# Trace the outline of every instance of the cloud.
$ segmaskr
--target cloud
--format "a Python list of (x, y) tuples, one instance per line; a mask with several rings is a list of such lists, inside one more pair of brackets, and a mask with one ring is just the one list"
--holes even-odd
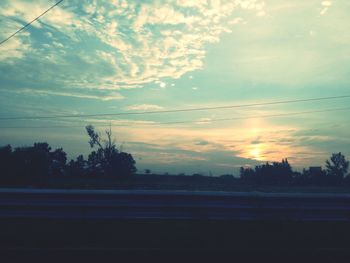
[(131, 105), (125, 108), (125, 110), (130, 111), (137, 111), (154, 110), (160, 110), (164, 108), (158, 105), (150, 104), (141, 104), (139, 105)]
[[(24, 32), (16, 38), (12, 38), (11, 41), (4, 42), (0, 47), (0, 64), (2, 60), (6, 62), (23, 58), (30, 50), (31, 52), (31, 47), (29, 37), (30, 34), (28, 32)], [(19, 28), (21, 27), (21, 24), (15, 21), (13, 22), (5, 20), (2, 20), (2, 28), (0, 32), (0, 40), (4, 40), (12, 34)]]
[[(240, 27), (231, 34), (239, 49), (227, 48), (227, 55), (216, 62), (230, 67), (225, 71), (217, 72), (217, 74), (225, 74), (228, 79), (232, 74), (237, 80), (238, 86), (241, 81), (261, 87), (267, 85), (271, 87), (279, 85), (284, 91), (289, 87), (307, 87), (311, 90), (313, 85), (325, 86), (331, 86), (336, 82), (348, 83), (346, 70), (348, 61), (347, 51), (350, 43), (345, 24), (349, 24), (348, 5), (345, 1), (339, 1), (331, 7), (332, 13), (327, 13), (327, 17), (320, 18), (319, 13), (326, 6), (322, 6), (320, 1), (315, 2), (311, 1), (283, 1), (283, 3), (269, 5), (269, 12), (272, 17), (266, 18), (262, 24), (257, 20), (250, 20), (244, 27)], [(304, 58), (301, 64), (299, 58)]]
[[(218, 163), (226, 163), (222, 160), (232, 160), (232, 165), (246, 165), (250, 160), (255, 162), (270, 161), (279, 161), (283, 158), (289, 158), (294, 166), (299, 166), (307, 165), (310, 160), (316, 163), (322, 161), (328, 154), (326, 149), (315, 147), (324, 143), (328, 143), (330, 138), (323, 136), (306, 136), (304, 128), (275, 124), (267, 120), (242, 120), (232, 124), (226, 123), (221, 126), (211, 126), (204, 129), (192, 125), (186, 126), (152, 125), (147, 125), (147, 123), (139, 123), (143, 126), (140, 134), (140, 126), (136, 123), (124, 126), (118, 126), (115, 132), (120, 135), (122, 141), (135, 142), (141, 142), (155, 146), (152, 151), (169, 152), (168, 158), (173, 153), (179, 151), (190, 153), (194, 156), (198, 156), (211, 161), (211, 165)], [(298, 152), (310, 152), (309, 156), (304, 155), (299, 155)], [(156, 162), (155, 157), (148, 156), (147, 158)], [(313, 152), (317, 152), (317, 156), (312, 155)], [(135, 148), (134, 151), (140, 151), (140, 149)], [(215, 158), (215, 153), (220, 154)]]
[(327, 13), (328, 9), (328, 7), (323, 8), (320, 12), (320, 15), (323, 15)]
[(26, 53), (30, 51), (30, 46), (29, 44), (24, 42), (23, 39), (15, 39), (9, 43), (5, 43), (1, 48), (0, 57), (0, 61), (4, 61), (16, 59), (20, 59), (24, 57)]
[(205, 140), (201, 140), (199, 141), (198, 141), (194, 144), (196, 145), (205, 146), (210, 144), (211, 143)]
[(77, 98), (88, 99), (93, 99), (106, 101), (115, 100), (121, 100), (125, 98), (120, 94), (121, 93), (115, 92), (107, 94), (96, 95), (88, 94), (84, 94), (76, 92), (66, 91), (51, 91), (47, 90), (31, 89), (22, 89), (16, 93), (25, 93), (29, 94), (33, 96), (49, 96), (47, 95), (54, 96), (73, 97)]
[(212, 118), (204, 117), (199, 119), (196, 121), (196, 124), (204, 124), (211, 123), (212, 122)]
[[(27, 31), (26, 36), (22, 35), (11, 40), (12, 44), (7, 46), (6, 55), (1, 51), (0, 64), (6, 59), (15, 61), (18, 71), (32, 63), (41, 64), (44, 60), (46, 64), (37, 78), (47, 78), (60, 84), (80, 88), (85, 87), (97, 89), (104, 88), (114, 90), (134, 88), (166, 78), (177, 79), (189, 72), (203, 68), (207, 45), (219, 42), (222, 34), (226, 32), (230, 32), (232, 27), (241, 22), (235, 13), (241, 8), (256, 13), (263, 11), (263, 3), (255, 0), (245, 1), (156, 1), (92, 1), (88, 0), (78, 1), (68, 0), (53, 9), (38, 21), (34, 23), (32, 28)], [(40, 14), (50, 6), (47, 1), (41, 0), (33, 2), (23, 0), (15, 1), (5, 0), (0, 3), (0, 16), (12, 22), (11, 28), (5, 24), (6, 33), (29, 21)], [(64, 78), (56, 78), (57, 68), (50, 65), (57, 65)], [(23, 83), (27, 83), (29, 79), (23, 79)], [(163, 81), (159, 84), (165, 87)]]
[(320, 12), (320, 15), (322, 15), (326, 14), (329, 9), (329, 8), (332, 4), (332, 1), (322, 1), (321, 4), (323, 8), (322, 9)]
[(322, 6), (324, 6), (328, 7), (332, 5), (332, 1), (322, 1), (321, 5), (322, 3)]
[(258, 138), (256, 139), (252, 141), (251, 140), (251, 144), (259, 144), (263, 142), (259, 139), (261, 138)]
[[(47, 1), (43, 0), (34, 1), (36, 2), (21, 0), (16, 1), (3, 1), (3, 5), (1, 10), (0, 15), (9, 18), (13, 18), (14, 20), (18, 20), (25, 24), (31, 21), (35, 18), (39, 16), (53, 4)], [(31, 24), (32, 27), (43, 28), (43, 24), (50, 24), (50, 27), (60, 28), (71, 26), (77, 27), (83, 25), (76, 17), (74, 13), (64, 8), (60, 5), (58, 5), (47, 14)]]
[(189, 174), (195, 173), (206, 174), (211, 171), (216, 175), (228, 173), (234, 173), (238, 175), (239, 166), (247, 164), (253, 166), (260, 163), (254, 160), (242, 158), (233, 155), (231, 151), (226, 151), (225, 149), (221, 149), (210, 151), (194, 151), (186, 149), (182, 149), (172, 145), (160, 146), (159, 144), (145, 143), (134, 141), (126, 144), (127, 149), (133, 152), (134, 157), (137, 161), (139, 170), (146, 169), (152, 167), (152, 171), (160, 172), (162, 173), (171, 171), (172, 174), (181, 173), (185, 172)]

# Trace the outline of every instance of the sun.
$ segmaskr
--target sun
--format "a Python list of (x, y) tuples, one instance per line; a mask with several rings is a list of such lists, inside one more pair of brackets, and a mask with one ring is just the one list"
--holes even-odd
[(258, 147), (253, 147), (255, 148), (251, 149), (249, 153), (251, 158), (258, 160), (262, 159), (261, 158), (261, 151), (260, 147), (256, 146)]

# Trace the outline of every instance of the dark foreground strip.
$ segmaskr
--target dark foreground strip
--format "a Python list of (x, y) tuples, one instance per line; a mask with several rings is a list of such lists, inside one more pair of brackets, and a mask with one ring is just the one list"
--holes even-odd
[(243, 193), (183, 192), (149, 191), (67, 191), (19, 190), (0, 190), (0, 248), (1, 262), (28, 262), (43, 257), (47, 263), (56, 259), (61, 262), (67, 258), (76, 261), (94, 259), (101, 261), (111, 258), (143, 262), (153, 262), (157, 260), (164, 262), (199, 262), (203, 261), (220, 262), (224, 260), (242, 262), (326, 262), (350, 262), (350, 199), (348, 195), (310, 195)]
[(223, 259), (257, 260), (264, 263), (268, 259), (277, 262), (324, 262), (318, 260), (331, 259), (336, 262), (343, 258), (350, 259), (350, 224), (346, 222), (318, 222), (246, 221), (224, 220), (160, 220), (140, 219), (136, 220), (96, 219), (67, 219), (9, 218), (0, 220), (0, 254), (14, 259), (18, 257), (44, 257), (49, 260), (67, 257), (81, 259), (88, 258), (105, 259), (110, 257), (146, 261), (154, 258), (174, 262), (196, 262), (209, 259), (213, 262), (219, 262)]
[(203, 192), (161, 191), (109, 191), (27, 190), (16, 189), (18, 190), (0, 190), (0, 218), (63, 218), (120, 219), (194, 219), (199, 220), (203, 219), (220, 220), (252, 220), (313, 221), (350, 221), (350, 195), (324, 194), (281, 194), (247, 193)]

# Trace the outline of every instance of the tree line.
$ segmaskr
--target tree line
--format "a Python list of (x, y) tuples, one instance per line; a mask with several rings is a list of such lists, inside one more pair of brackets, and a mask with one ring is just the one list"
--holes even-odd
[(297, 172), (293, 170), (287, 159), (284, 159), (280, 162), (267, 163), (254, 167), (256, 168), (244, 167), (240, 167), (240, 178), (242, 181), (254, 184), (265, 184), (288, 185), (305, 185), (328, 186), (332, 186), (350, 184), (350, 175), (348, 174), (349, 162), (343, 154), (340, 152), (338, 153), (333, 153), (329, 159), (325, 163), (325, 170), (320, 167), (311, 167), (308, 169), (304, 168), (302, 172)]
[(59, 176), (74, 177), (85, 176), (108, 177), (113, 177), (117, 179), (124, 179), (130, 177), (136, 172), (135, 161), (132, 155), (117, 148), (115, 141), (112, 137), (111, 129), (106, 131), (106, 137), (104, 140), (100, 133), (96, 132), (93, 126), (89, 125), (86, 129), (89, 139), (90, 146), (94, 149), (88, 156), (87, 161), (81, 154), (74, 160), (67, 162), (67, 155), (62, 148), (52, 149), (47, 142), (40, 143), (36, 143), (32, 146), (18, 147), (14, 149), (9, 145), (0, 148), (0, 185), (33, 185), (37, 186), (44, 185), (49, 177)]
[[(90, 147), (93, 149), (86, 159), (81, 154), (74, 160), (67, 161), (67, 155), (62, 148), (52, 149), (48, 143), (35, 143), (31, 146), (13, 148), (9, 145), (0, 148), (0, 185), (21, 185), (44, 186), (48, 179), (53, 177), (80, 178), (94, 177), (99, 178), (112, 178), (121, 181), (132, 177), (136, 172), (136, 163), (132, 155), (123, 151), (117, 147), (112, 135), (111, 129), (105, 131), (104, 137), (95, 130), (93, 126), (89, 125), (85, 127), (89, 140)], [(255, 185), (308, 185), (323, 186), (350, 185), (350, 175), (348, 175), (349, 163), (341, 152), (332, 154), (325, 164), (325, 169), (318, 167), (311, 167), (300, 172), (293, 171), (292, 167), (286, 158), (280, 162), (276, 162), (261, 164), (254, 167), (241, 167), (239, 180), (232, 175), (224, 175), (219, 177), (220, 180), (227, 182), (238, 182)], [(206, 177), (199, 174), (192, 175), (195, 182), (205, 180)], [(155, 176), (148, 168), (145, 173), (148, 177)], [(178, 176), (179, 180), (184, 176)]]

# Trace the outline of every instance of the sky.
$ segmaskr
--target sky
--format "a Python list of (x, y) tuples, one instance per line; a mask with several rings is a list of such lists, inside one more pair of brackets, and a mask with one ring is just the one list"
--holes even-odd
[[(23, 31), (0, 46), (0, 145), (10, 144), (16, 147), (46, 141), (54, 147), (63, 147), (71, 159), (82, 153), (87, 156), (90, 151), (85, 126), (92, 123), (101, 134), (110, 126), (119, 146), (134, 156), (139, 171), (149, 169), (155, 172), (215, 174), (237, 173), (240, 166), (253, 166), (266, 161), (279, 161), (286, 157), (295, 169), (311, 166), (321, 166), (333, 152), (341, 152), (350, 157), (349, 118), (349, 98), (344, 98), (221, 109), (166, 113), (67, 118), (40, 119), (35, 117), (46, 116), (133, 113), (274, 102), (350, 95), (350, 2), (346, 0), (323, 1), (319, 0), (295, 0), (291, 1), (269, 0), (216, 0), (128, 1), (65, 0)], [(1, 0), (0, 5), (0, 40), (4, 39), (52, 6), (56, 1), (44, 0)], [(30, 117), (31, 119), (4, 120), (9, 117)]]

